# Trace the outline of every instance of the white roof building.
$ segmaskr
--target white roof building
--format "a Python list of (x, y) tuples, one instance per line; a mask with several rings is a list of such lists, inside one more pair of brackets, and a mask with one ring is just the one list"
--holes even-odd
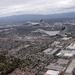
[(71, 39), (73, 37), (63, 37), (62, 40), (65, 40), (63, 41)]
[(72, 72), (75, 67), (75, 59), (73, 59), (71, 63), (68, 67), (66, 71), (66, 74), (64, 75), (72, 75)]
[(59, 48), (63, 47), (62, 43), (59, 41), (54, 41), (51, 45), (51, 46)]
[(75, 43), (71, 43), (67, 48), (68, 49), (75, 50)]
[(72, 57), (75, 53), (74, 51), (62, 50), (60, 52), (56, 54), (56, 56), (63, 57)]
[(45, 50), (42, 52), (48, 53), (53, 49), (51, 48), (49, 48)]
[(56, 49), (49, 48), (43, 51), (43, 53), (50, 55), (52, 55), (58, 51), (60, 49), (56, 48)]
[(60, 41), (55, 41), (51, 44), (52, 46), (60, 44)]
[(59, 71), (49, 70), (43, 75), (59, 75)]

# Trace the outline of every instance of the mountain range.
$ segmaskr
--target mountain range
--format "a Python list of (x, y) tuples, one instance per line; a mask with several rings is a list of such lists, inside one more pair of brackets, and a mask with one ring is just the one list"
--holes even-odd
[(75, 12), (68, 12), (68, 13), (54, 14), (40, 15), (42, 14), (30, 14), (16, 15), (4, 17), (1, 17), (0, 19), (0, 23), (7, 23), (20, 22), (33, 21), (39, 21), (41, 19), (49, 20), (58, 19), (63, 19), (67, 18), (65, 19), (75, 18)]

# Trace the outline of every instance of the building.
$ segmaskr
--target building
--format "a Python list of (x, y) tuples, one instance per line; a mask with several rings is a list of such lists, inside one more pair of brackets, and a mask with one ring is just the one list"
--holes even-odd
[(59, 75), (59, 71), (49, 70), (43, 75)]
[(50, 45), (53, 47), (62, 48), (64, 46), (59, 42), (61, 41), (55, 41)]
[(73, 75), (75, 73), (74, 68), (75, 70), (75, 59), (73, 59), (71, 63), (68, 67), (65, 73), (65, 75)]
[(63, 37), (62, 40), (67, 41), (65, 40), (69, 40), (73, 37)]
[(47, 49), (42, 52), (45, 54), (52, 55), (54, 55), (61, 50), (57, 49), (59, 48), (54, 49), (50, 48)]
[(56, 56), (64, 58), (64, 57), (71, 58), (74, 56), (75, 52), (73, 51), (66, 50), (62, 50), (56, 54)]
[(74, 50), (75, 50), (75, 43), (71, 43), (67, 48), (67, 49)]
[(45, 69), (58, 71), (60, 72), (65, 71), (66, 68), (69, 62), (69, 60), (67, 59), (58, 58), (60, 59), (56, 59), (47, 66), (46, 65)]

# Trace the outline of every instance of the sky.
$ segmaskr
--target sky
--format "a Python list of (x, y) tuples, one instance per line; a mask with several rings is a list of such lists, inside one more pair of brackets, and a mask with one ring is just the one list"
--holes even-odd
[(27, 14), (44, 14), (42, 15), (49, 14), (64, 13), (69, 12), (75, 12), (75, 0), (0, 0), (0, 17), (10, 16), (14, 15)]

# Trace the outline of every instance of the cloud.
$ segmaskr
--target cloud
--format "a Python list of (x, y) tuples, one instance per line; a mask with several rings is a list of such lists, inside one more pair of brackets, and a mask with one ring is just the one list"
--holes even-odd
[(75, 0), (0, 0), (0, 17), (13, 15), (24, 14), (52, 14), (56, 13), (71, 12), (71, 11), (74, 12), (75, 10)]

